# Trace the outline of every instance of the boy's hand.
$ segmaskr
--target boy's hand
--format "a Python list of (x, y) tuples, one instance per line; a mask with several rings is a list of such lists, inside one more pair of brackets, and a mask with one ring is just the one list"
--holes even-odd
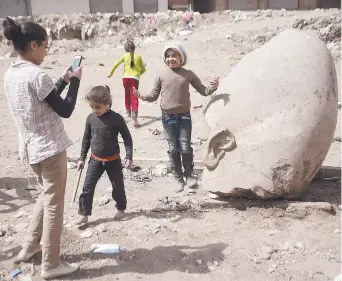
[(135, 96), (140, 99), (142, 99), (142, 96), (138, 90), (134, 87), (133, 88), (133, 92), (134, 96)]
[(83, 161), (79, 161), (77, 165), (77, 170), (79, 171), (83, 169), (85, 164), (85, 162)]
[(125, 159), (124, 163), (124, 167), (127, 169), (130, 169), (133, 165), (133, 161), (128, 159)]
[(210, 82), (210, 86), (215, 89), (217, 89), (219, 85), (219, 77), (216, 77), (215, 79)]

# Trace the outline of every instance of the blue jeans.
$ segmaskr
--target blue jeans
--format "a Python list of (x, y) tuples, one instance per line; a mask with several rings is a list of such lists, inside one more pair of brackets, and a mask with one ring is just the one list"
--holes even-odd
[(162, 121), (164, 129), (165, 135), (166, 140), (168, 141), (169, 149), (168, 153), (169, 155), (171, 167), (174, 171), (177, 177), (183, 177), (182, 164), (184, 169), (184, 175), (187, 177), (191, 176), (193, 172), (193, 149), (191, 148), (191, 144), (192, 122), (190, 112), (182, 114), (169, 114), (162, 110)]

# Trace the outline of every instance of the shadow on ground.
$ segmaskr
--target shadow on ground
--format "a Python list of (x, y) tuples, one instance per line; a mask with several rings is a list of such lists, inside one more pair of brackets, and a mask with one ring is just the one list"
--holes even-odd
[[(130, 272), (144, 274), (158, 274), (170, 271), (175, 271), (186, 272), (190, 274), (204, 274), (210, 272), (209, 265), (213, 264), (217, 266), (225, 259), (223, 251), (228, 245), (224, 243), (216, 243), (197, 247), (183, 246), (158, 246), (151, 249), (138, 248), (134, 250), (122, 250), (118, 256), (111, 256), (116, 264), (97, 267), (80, 269), (77, 273), (69, 277), (65, 277), (64, 280), (75, 280), (87, 278), (94, 278), (103, 276)], [(87, 261), (95, 262), (99, 260), (108, 259), (110, 256), (100, 254), (85, 253), (73, 255), (63, 255), (68, 262), (75, 262), (77, 263)]]
[[(10, 213), (18, 211), (22, 207), (31, 203), (32, 197), (31, 193), (28, 189), (30, 185), (35, 186), (37, 185), (37, 181), (35, 177), (27, 178), (14, 178), (4, 177), (0, 179), (0, 206), (3, 206), (0, 210), (0, 214)], [(29, 202), (19, 206), (12, 202), (16, 200), (26, 200), (31, 202)], [(13, 189), (15, 190), (15, 196), (10, 195)]]
[(273, 208), (278, 208), (288, 210), (292, 207), (299, 208), (315, 209), (324, 211), (334, 215), (336, 214), (334, 206), (341, 204), (341, 195), (340, 180), (330, 181), (313, 181), (298, 200), (265, 200), (236, 198), (222, 197), (215, 199), (208, 199), (200, 205), (204, 209), (212, 209), (220, 207), (229, 208), (233, 208), (242, 211), (254, 207), (266, 209)]
[[(197, 210), (193, 210), (188, 206), (180, 206), (177, 208), (156, 208), (144, 211), (144, 210), (139, 211), (135, 212), (128, 212), (123, 220), (125, 221), (133, 219), (139, 217), (143, 217), (159, 219), (166, 219), (164, 218), (172, 219), (172, 222), (175, 223), (180, 221), (184, 219), (201, 219), (203, 212)], [(79, 227), (80, 230), (83, 230), (87, 228), (93, 228), (98, 226), (102, 224), (106, 224), (114, 221), (113, 217), (101, 218), (90, 222), (86, 224)], [(174, 218), (176, 214), (178, 217)]]

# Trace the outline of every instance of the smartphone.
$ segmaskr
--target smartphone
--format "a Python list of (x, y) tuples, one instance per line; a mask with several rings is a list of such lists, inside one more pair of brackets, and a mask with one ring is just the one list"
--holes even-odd
[(74, 71), (80, 66), (82, 61), (83, 57), (79, 55), (80, 56), (74, 56), (72, 60), (71, 70)]

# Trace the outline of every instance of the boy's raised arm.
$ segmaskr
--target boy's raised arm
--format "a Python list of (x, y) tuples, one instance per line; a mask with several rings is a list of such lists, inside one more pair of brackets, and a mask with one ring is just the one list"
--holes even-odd
[(90, 147), (91, 135), (91, 126), (89, 120), (89, 116), (86, 121), (85, 129), (83, 138), (82, 143), (81, 150), (80, 161), (85, 161), (86, 157)]
[(204, 86), (199, 78), (194, 72), (190, 71), (190, 76), (191, 74), (190, 80), (190, 84), (203, 96), (208, 96), (212, 94), (216, 91), (216, 88), (209, 86), (208, 87)]

